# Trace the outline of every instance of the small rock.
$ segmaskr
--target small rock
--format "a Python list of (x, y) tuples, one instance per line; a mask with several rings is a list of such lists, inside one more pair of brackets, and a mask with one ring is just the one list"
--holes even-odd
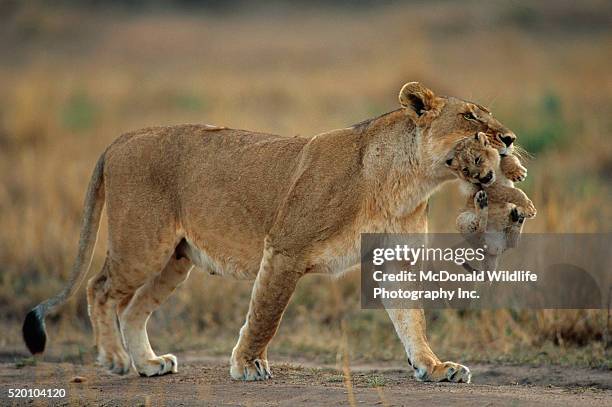
[(71, 382), (76, 383), (81, 383), (86, 381), (87, 379), (85, 377), (79, 376), (74, 376), (71, 380)]

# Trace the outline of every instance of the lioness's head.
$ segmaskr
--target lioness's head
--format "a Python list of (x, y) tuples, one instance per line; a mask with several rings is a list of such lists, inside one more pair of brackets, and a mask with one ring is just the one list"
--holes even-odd
[(452, 149), (457, 141), (481, 132), (485, 134), (491, 146), (498, 150), (501, 155), (511, 154), (516, 137), (514, 133), (494, 118), (489, 110), (484, 106), (453, 97), (437, 96), (434, 92), (417, 82), (411, 82), (404, 85), (399, 94), (399, 101), (405, 112), (415, 123), (419, 127), (424, 130), (423, 134), (433, 142), (434, 153), (445, 154)]
[(453, 150), (446, 159), (445, 164), (462, 180), (475, 184), (480, 184), (484, 186), (488, 186), (495, 182), (495, 170), (498, 166), (500, 160), (499, 155), (496, 150), (492, 148), (484, 133), (480, 132), (474, 136), (464, 139), (458, 142)]

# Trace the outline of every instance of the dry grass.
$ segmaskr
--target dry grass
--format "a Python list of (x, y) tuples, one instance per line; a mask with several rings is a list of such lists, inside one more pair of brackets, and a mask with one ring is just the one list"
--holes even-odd
[[(530, 177), (523, 187), (539, 208), (539, 217), (527, 224), (527, 232), (610, 232), (612, 151), (609, 141), (612, 103), (612, 74), (609, 68), (611, 30), (599, 18), (609, 12), (609, 4), (595, 1), (572, 8), (547, 1), (534, 8), (492, 2), (475, 7), (449, 2), (348, 11), (339, 9), (309, 10), (217, 16), (203, 11), (188, 14), (155, 12), (137, 15), (23, 8), (3, 25), (0, 64), (0, 322), (5, 332), (0, 347), (17, 345), (20, 320), (29, 307), (61, 289), (75, 254), (82, 199), (93, 166), (103, 147), (124, 131), (154, 124), (204, 122), (290, 135), (309, 135), (350, 124), (395, 108), (397, 90), (407, 80), (419, 80), (441, 93), (456, 95), (491, 106), (497, 117), (519, 133), (519, 139), (534, 157), (529, 163)], [(597, 311), (471, 312), (439, 311), (430, 313), (430, 338), (443, 358), (565, 361), (570, 348), (573, 362), (596, 365), (610, 363), (603, 350), (604, 314)], [(402, 349), (384, 312), (359, 310), (359, 277), (355, 275), (336, 280), (311, 275), (301, 281), (271, 351), (334, 360), (344, 320), (352, 359), (403, 359)], [(197, 274), (153, 318), (154, 344), (205, 349), (227, 354), (244, 319), (251, 285)], [(54, 319), (52, 340), (75, 349), (87, 349), (90, 339), (83, 294)], [(431, 231), (452, 231), (459, 203), (454, 185), (449, 185), (432, 199)], [(96, 251), (94, 268), (99, 268), (106, 247), (102, 242)], [(562, 22), (578, 10), (581, 16), (569, 30)]]

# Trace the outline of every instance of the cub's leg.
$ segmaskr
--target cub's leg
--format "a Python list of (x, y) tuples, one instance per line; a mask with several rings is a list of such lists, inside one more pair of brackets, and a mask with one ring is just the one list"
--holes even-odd
[(497, 202), (512, 203), (522, 208), (526, 217), (531, 218), (535, 217), (537, 212), (535, 206), (525, 193), (521, 189), (494, 184), (492, 187), (487, 188), (487, 193), (491, 201)]
[(469, 383), (471, 379), (471, 373), (468, 367), (452, 362), (441, 362), (431, 349), (426, 338), (426, 323), (423, 309), (395, 309), (387, 308), (387, 311), (392, 321), (398, 335), (403, 344), (410, 364), (415, 370), (415, 377), (421, 381), (432, 381), (436, 382), (443, 381)]
[(515, 207), (510, 210), (509, 216), (509, 224), (506, 230), (506, 242), (508, 248), (514, 248), (517, 246), (522, 230), (524, 223), (525, 215), (519, 207)]
[(248, 312), (245, 323), (241, 329), (239, 339), (232, 352), (230, 374), (233, 379), (242, 380), (264, 380), (272, 377), (267, 358), (267, 348), (268, 344), (276, 332), (283, 313), (302, 273), (302, 268), (299, 263), (293, 259), (275, 251), (266, 245), (258, 274), (254, 283)]
[(488, 198), (487, 194), (484, 190), (480, 190), (475, 194), (474, 199), (474, 205), (478, 220), (477, 228), (476, 233), (484, 233), (487, 227), (489, 210), (488, 203)]
[(109, 261), (107, 257), (101, 272), (89, 280), (87, 288), (88, 310), (93, 330), (98, 356), (97, 360), (99, 364), (114, 373), (119, 374), (124, 374), (128, 372), (130, 368), (130, 359), (125, 349), (123, 344), (116, 313), (117, 303), (109, 294), (111, 283), (109, 272)]
[(486, 192), (481, 190), (474, 195), (473, 206), (459, 215), (456, 220), (457, 229), (464, 235), (469, 235), (475, 233), (483, 233), (486, 231), (488, 218), (488, 198)]
[(187, 279), (192, 266), (191, 261), (186, 258), (177, 258), (172, 256), (162, 271), (148, 280), (144, 285), (137, 289), (131, 300), (120, 308), (120, 316), (121, 328), (127, 347), (135, 368), (141, 376), (154, 376), (177, 372), (177, 358), (171, 354), (162, 355), (158, 357), (153, 351), (149, 342), (146, 327), (149, 318), (153, 311), (159, 307), (183, 281)]
[(522, 165), (517, 157), (513, 155), (506, 155), (501, 158), (500, 164), (500, 168), (505, 177), (514, 182), (519, 182), (525, 180), (527, 176), (527, 169)]
[(474, 211), (465, 211), (460, 213), (456, 219), (456, 226), (459, 232), (464, 235), (469, 235), (475, 233), (478, 228), (478, 217)]

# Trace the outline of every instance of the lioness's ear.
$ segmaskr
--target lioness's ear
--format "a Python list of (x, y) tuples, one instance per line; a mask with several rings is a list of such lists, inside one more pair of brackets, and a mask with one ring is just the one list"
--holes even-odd
[(418, 117), (419, 117), (431, 110), (438, 108), (439, 104), (435, 95), (431, 90), (425, 87), (418, 82), (409, 82), (404, 85), (400, 91), (399, 96), (399, 101), (401, 106), (412, 111)]

